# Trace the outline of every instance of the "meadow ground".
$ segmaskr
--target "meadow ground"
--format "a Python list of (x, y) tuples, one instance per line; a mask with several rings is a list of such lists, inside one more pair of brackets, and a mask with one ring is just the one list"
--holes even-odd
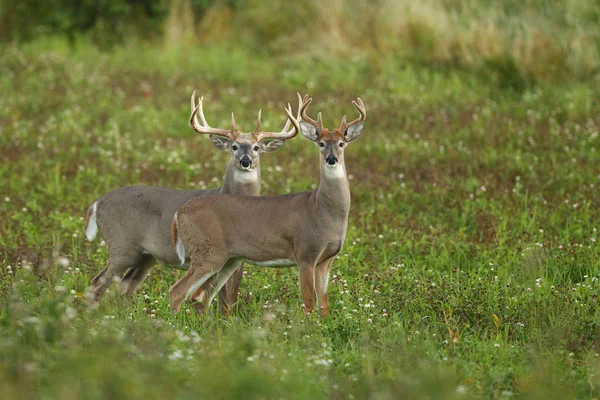
[[(274, 399), (329, 398), (597, 398), (600, 394), (599, 258), (600, 110), (597, 88), (577, 82), (564, 86), (540, 85), (514, 92), (479, 74), (402, 62), (377, 63), (359, 55), (344, 63), (331, 63), (325, 58), (270, 57), (234, 48), (205, 46), (168, 52), (159, 47), (121, 47), (104, 54), (87, 45), (71, 50), (60, 42), (34, 42), (27, 45), (2, 45), (0, 65), (0, 398), (239, 398)], [(353, 199), (347, 242), (331, 270), (329, 319), (303, 316), (296, 269), (248, 268), (242, 283), (239, 309), (233, 318), (222, 318), (213, 307), (207, 315), (197, 317), (188, 306), (175, 317), (170, 312), (166, 290), (183, 274), (158, 265), (130, 302), (112, 290), (95, 310), (86, 307), (85, 287), (106, 261), (107, 251), (100, 241), (85, 241), (82, 220), (89, 203), (113, 188), (137, 183), (182, 188), (206, 188), (220, 185), (228, 156), (188, 128), (189, 97), (194, 88), (206, 96), (205, 111), (212, 126), (226, 125), (232, 110), (241, 128), (252, 129), (258, 108), (262, 108), (265, 129), (279, 127), (284, 121), (282, 107), (299, 91), (314, 96), (313, 110), (322, 110), (327, 126), (337, 125), (342, 114), (354, 115), (350, 100), (360, 95), (369, 112), (363, 136), (345, 152)], [(319, 177), (315, 147), (300, 136), (262, 159), (264, 195), (314, 189)]]

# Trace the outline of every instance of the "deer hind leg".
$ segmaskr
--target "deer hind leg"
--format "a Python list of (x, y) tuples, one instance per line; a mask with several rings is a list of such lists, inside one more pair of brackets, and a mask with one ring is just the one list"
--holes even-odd
[(152, 268), (156, 263), (156, 258), (149, 254), (143, 254), (140, 261), (129, 269), (125, 275), (121, 280), (120, 285), (121, 294), (125, 294), (131, 298), (137, 289), (146, 278)]
[(100, 282), (103, 282), (110, 265), (110, 260), (108, 260), (104, 267), (90, 282), (91, 287), (95, 287), (99, 286)]
[(216, 282), (217, 274), (213, 275), (196, 290), (190, 298), (192, 305), (195, 310), (197, 314), (203, 314), (208, 307), (208, 303), (207, 298), (208, 294), (215, 285), (216, 287)]
[(329, 306), (328, 297), (328, 284), (331, 264), (332, 264), (335, 257), (331, 257), (322, 261), (318, 263), (315, 269), (315, 286), (317, 297), (317, 302), (319, 309), (319, 314), (323, 317), (328, 316), (328, 310)]
[(299, 266), (300, 285), (303, 301), (303, 308), (306, 315), (309, 315), (314, 309), (315, 276), (315, 264), (311, 263), (304, 263)]
[[(213, 252), (207, 251), (200, 255), (200, 258), (194, 254), (190, 254), (190, 267), (187, 273), (169, 289), (169, 300), (173, 311), (178, 312), (185, 299), (194, 293), (206, 282), (214, 275), (218, 273), (225, 263), (228, 257), (224, 254), (219, 254), (213, 250)], [(199, 294), (198, 300), (202, 301), (206, 300), (209, 291), (204, 291)]]
[(118, 257), (110, 256), (103, 270), (91, 280), (91, 285), (93, 296), (93, 301), (98, 302), (105, 291), (112, 283), (114, 277), (118, 277), (129, 267), (139, 262), (140, 256), (139, 254), (128, 256), (116, 256)]
[[(203, 313), (210, 304), (218, 292), (220, 295), (225, 286), (233, 279), (232, 275), (238, 271), (241, 265), (241, 261), (234, 259), (229, 259), (223, 266), (220, 271), (205, 282), (192, 296), (193, 305), (197, 313)], [(228, 315), (229, 307), (225, 313), (222, 307), (221, 311), (224, 315)], [(239, 287), (239, 280), (236, 288)], [(221, 307), (224, 305), (221, 302)]]

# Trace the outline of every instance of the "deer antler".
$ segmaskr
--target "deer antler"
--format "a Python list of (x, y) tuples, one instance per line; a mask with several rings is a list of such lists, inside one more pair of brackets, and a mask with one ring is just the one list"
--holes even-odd
[[(261, 109), (258, 113), (257, 128), (254, 135), (258, 141), (269, 138), (286, 140), (295, 137), (300, 130), (299, 123), (301, 116), (302, 109), (308, 105), (312, 99), (309, 99), (307, 94), (303, 99), (298, 92), (297, 95), (299, 104), (296, 118), (292, 113), (292, 106), (288, 103), (287, 107), (284, 108), (288, 117), (285, 125), (281, 132), (266, 132), (262, 131), (261, 114)], [(289, 129), (290, 125), (294, 125)]]
[(307, 94), (304, 98), (305, 102), (303, 102), (303, 106), (301, 112), (302, 119), (306, 122), (312, 125), (316, 128), (317, 133), (320, 134), (324, 128), (323, 127), (322, 118), (322, 114), (319, 112), (317, 116), (317, 120), (316, 121), (306, 115), (306, 110), (308, 106), (312, 101), (312, 98), (308, 99), (307, 98)]
[(359, 113), (360, 117), (354, 120), (349, 123), (346, 122), (346, 115), (342, 116), (341, 124), (338, 130), (343, 133), (351, 126), (355, 124), (359, 123), (365, 120), (366, 116), (366, 110), (363, 101), (359, 98), (357, 98), (357, 101), (352, 101), (352, 103)]
[[(232, 125), (230, 130), (215, 128), (210, 127), (207, 122), (203, 112), (203, 97), (204, 96), (200, 97), (198, 105), (195, 104), (195, 97), (196, 91), (194, 91), (191, 97), (191, 105), (192, 113), (190, 117), (190, 124), (193, 129), (197, 132), (203, 134), (209, 134), (221, 136), (234, 140), (235, 126), (235, 122), (233, 112), (232, 115)], [(202, 124), (198, 120), (198, 113), (199, 113)]]

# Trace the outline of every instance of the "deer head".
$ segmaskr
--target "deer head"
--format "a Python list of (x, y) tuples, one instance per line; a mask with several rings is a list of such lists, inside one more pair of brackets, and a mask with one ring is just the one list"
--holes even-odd
[(242, 133), (236, 129), (234, 116), (232, 112), (231, 129), (213, 128), (209, 126), (203, 112), (203, 97), (200, 97), (198, 104), (195, 103), (195, 90), (191, 97), (191, 105), (192, 113), (190, 117), (190, 125), (196, 132), (209, 135), (213, 143), (219, 150), (231, 152), (232, 161), (241, 171), (250, 171), (259, 164), (259, 154), (263, 152), (271, 152), (280, 148), (286, 140), (294, 138), (300, 129), (297, 121), (300, 117), (301, 108), (303, 104), (302, 99), (298, 93), (299, 104), (297, 117), (294, 118), (290, 103), (285, 110), (288, 118), (284, 127), (280, 132), (266, 132), (262, 130), (261, 109), (259, 112), (255, 131), (250, 133)]
[(322, 116), (319, 112), (316, 121), (306, 115), (306, 110), (312, 99), (303, 102), (300, 112), (303, 120), (299, 123), (302, 135), (320, 147), (321, 159), (321, 163), (331, 168), (335, 168), (341, 160), (343, 162), (343, 153), (346, 145), (359, 138), (362, 132), (366, 115), (366, 109), (361, 99), (357, 97), (357, 101), (352, 101), (352, 103), (359, 113), (359, 118), (347, 123), (345, 114), (342, 118), (339, 129), (331, 130), (323, 127)]

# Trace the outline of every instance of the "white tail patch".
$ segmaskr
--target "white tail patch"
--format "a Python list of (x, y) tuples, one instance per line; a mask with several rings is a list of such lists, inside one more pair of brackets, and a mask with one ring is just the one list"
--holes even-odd
[[(186, 257), (186, 253), (185, 248), (181, 240), (179, 233), (177, 234), (176, 251), (176, 252), (181, 263), (181, 266), (185, 264)], [(177, 212), (176, 212), (174, 217), (175, 223), (178, 229), (178, 225)]]
[(97, 220), (96, 213), (97, 215), (97, 202), (95, 202), (92, 206), (92, 212), (89, 218), (85, 233), (88, 240), (89, 241), (93, 241), (96, 236), (98, 231)]

